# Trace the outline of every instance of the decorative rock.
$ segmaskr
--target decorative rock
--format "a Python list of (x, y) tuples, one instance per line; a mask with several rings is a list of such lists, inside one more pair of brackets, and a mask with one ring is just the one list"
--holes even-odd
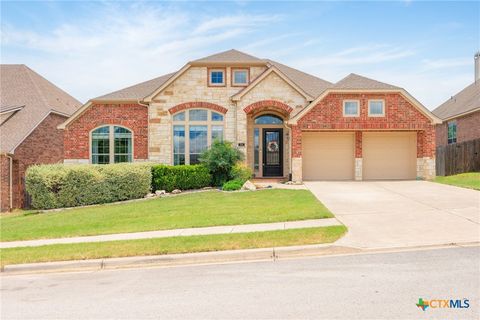
[(166, 191), (164, 190), (156, 190), (155, 193), (155, 195), (160, 196), (166, 194)]
[(155, 197), (155, 194), (151, 193), (149, 193), (144, 197), (146, 198), (150, 198)]
[(178, 189), (175, 189), (170, 193), (175, 194), (180, 194), (182, 191)]
[(246, 181), (243, 185), (241, 189), (243, 190), (247, 190), (252, 191), (257, 189), (257, 188), (252, 182), (248, 180), (249, 181)]
[(211, 190), (214, 188), (210, 187), (206, 186), (208, 187), (203, 187), (202, 190)]

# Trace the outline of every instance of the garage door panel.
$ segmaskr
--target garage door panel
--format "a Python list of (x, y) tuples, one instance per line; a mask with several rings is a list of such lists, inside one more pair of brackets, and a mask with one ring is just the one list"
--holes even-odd
[(332, 133), (334, 132), (322, 133), (317, 132), (315, 133), (302, 133), (302, 167), (304, 180), (352, 180), (354, 177), (354, 133)]
[(362, 148), (363, 158), (363, 180), (369, 180), (396, 179), (414, 179), (416, 176), (416, 134), (412, 132), (392, 132), (388, 133), (363, 133), (363, 144)]

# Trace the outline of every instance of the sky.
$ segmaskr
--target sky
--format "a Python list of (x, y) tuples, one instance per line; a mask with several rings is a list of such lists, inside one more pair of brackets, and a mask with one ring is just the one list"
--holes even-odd
[(0, 40), (1, 44), (0, 63), (25, 64), (82, 102), (107, 93), (178, 70), (189, 61), (233, 48), (261, 58), (269, 58), (335, 83), (352, 72), (405, 88), (429, 109), (433, 109), (474, 81), (474, 53), (480, 49), (480, 2), (406, 1), (360, 2), (331, 1), (327, 2), (261, 2), (257, 1), (205, 2), (161, 2), (157, 1), (127, 2), (52, 1), (46, 2), (1, 2)]

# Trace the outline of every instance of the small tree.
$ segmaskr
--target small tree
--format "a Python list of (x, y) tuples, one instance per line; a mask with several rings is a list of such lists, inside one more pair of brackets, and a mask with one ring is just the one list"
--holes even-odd
[(242, 152), (232, 146), (232, 143), (224, 141), (215, 140), (210, 148), (202, 153), (200, 160), (201, 163), (208, 168), (213, 178), (213, 184), (216, 186), (220, 186), (227, 181), (233, 178), (232, 175), (232, 168), (237, 162), (243, 160), (243, 156)]

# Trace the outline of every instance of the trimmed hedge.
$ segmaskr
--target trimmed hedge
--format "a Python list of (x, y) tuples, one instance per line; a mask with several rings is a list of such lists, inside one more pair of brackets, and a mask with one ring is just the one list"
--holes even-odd
[(199, 165), (180, 165), (176, 166), (158, 165), (154, 165), (152, 168), (152, 190), (166, 190), (168, 193), (175, 189), (185, 190), (192, 189), (198, 189), (204, 187), (210, 186), (212, 182), (212, 177), (209, 171), (205, 166)]
[(26, 171), (26, 189), (32, 198), (32, 206), (37, 209), (45, 209), (80, 206), (85, 205), (106, 203), (132, 199), (141, 198), (150, 192), (152, 179), (151, 164), (141, 164), (124, 163), (120, 164), (96, 165), (64, 165), (60, 164), (31, 166)]

